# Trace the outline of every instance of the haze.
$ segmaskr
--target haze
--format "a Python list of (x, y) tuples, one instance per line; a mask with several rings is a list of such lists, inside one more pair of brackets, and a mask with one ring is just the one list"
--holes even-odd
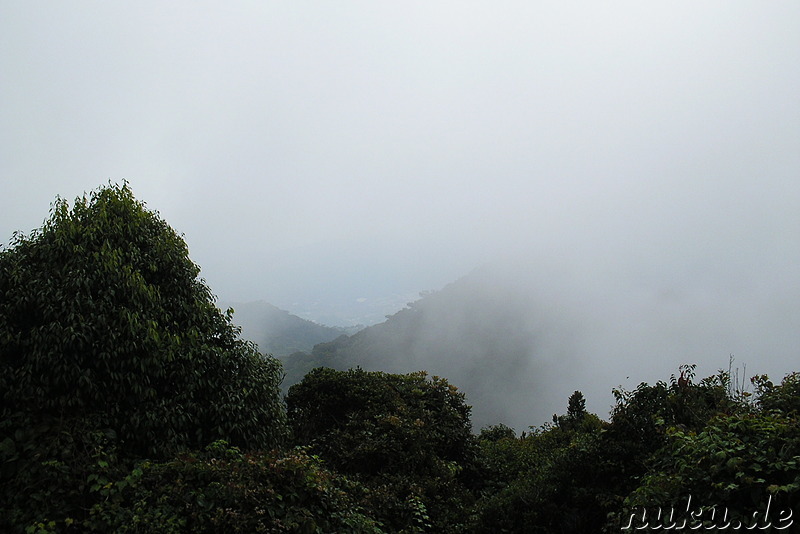
[(209, 285), (223, 302), (264, 300), (305, 317), (345, 325), (357, 320), (377, 322), (423, 290), (440, 288), (485, 263), (513, 264), (508, 279), (540, 294), (555, 321), (552, 354), (568, 353), (590, 375), (601, 367), (632, 382), (662, 378), (681, 363), (698, 362), (705, 373), (726, 365), (730, 353), (754, 371), (778, 375), (796, 369), (800, 322), (800, 4), (792, 1), (756, 2), (338, 2), (333, 4), (293, 2), (41, 2), (0, 1), (0, 234), (6, 243), (13, 233), (40, 227), (56, 194), (71, 199), (106, 182), (128, 180), (135, 194), (183, 234)]

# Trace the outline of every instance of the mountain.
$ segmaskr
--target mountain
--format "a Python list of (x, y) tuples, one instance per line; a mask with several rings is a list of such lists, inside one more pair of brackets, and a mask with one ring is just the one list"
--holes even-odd
[(541, 351), (540, 335), (547, 327), (544, 309), (531, 292), (508, 282), (508, 276), (487, 268), (479, 269), (436, 292), (430, 292), (379, 324), (364, 329), (352, 335), (343, 335), (314, 347), (311, 353), (293, 354), (285, 359), (286, 367), (295, 370), (291, 380), (297, 380), (312, 367), (323, 366), (344, 369), (359, 366), (365, 369), (401, 373), (425, 370), (430, 374), (444, 377), (467, 395), (467, 402), (473, 406), (473, 421), (476, 428), (501, 422), (524, 429), (529, 425), (540, 424), (561, 409), (568, 395), (559, 391), (551, 395), (554, 350)]
[(553, 414), (564, 413), (569, 397), (577, 390), (584, 394), (588, 410), (605, 417), (616, 403), (612, 390), (633, 390), (642, 382), (654, 383), (685, 364), (697, 364), (699, 373), (709, 375), (726, 367), (734, 354), (743, 365), (758, 357), (758, 366), (771, 376), (782, 376), (792, 371), (798, 313), (790, 307), (792, 292), (761, 294), (765, 278), (736, 285), (724, 276), (715, 277), (635, 269), (604, 253), (575, 264), (566, 255), (493, 261), (388, 317), (386, 321), (351, 335), (338, 336), (317, 345), (309, 352), (286, 356), (287, 386), (316, 365), (343, 369), (359, 366), (364, 369), (403, 373), (422, 370), (444, 377), (467, 395), (467, 402), (473, 406), (473, 427), (477, 430), (488, 424), (504, 423), (519, 431), (551, 421)]
[(280, 359), (292, 353), (310, 351), (315, 345), (332, 340), (344, 334), (351, 333), (357, 331), (359, 327), (347, 328), (325, 326), (314, 322), (303, 319), (264, 301), (232, 304), (223, 307), (230, 307), (234, 309), (233, 322), (242, 327), (242, 337), (257, 344), (261, 352), (270, 354)]

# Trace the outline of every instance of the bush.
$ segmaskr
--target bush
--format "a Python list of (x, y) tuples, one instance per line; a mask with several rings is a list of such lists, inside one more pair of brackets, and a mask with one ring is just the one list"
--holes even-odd
[(481, 463), (484, 475), (484, 485), (469, 526), (469, 533), (519, 532), (544, 533), (558, 532), (581, 533), (595, 532), (604, 524), (608, 503), (603, 500), (608, 491), (604, 468), (601, 436), (605, 426), (596, 415), (588, 413), (584, 410), (580, 392), (575, 392), (570, 399), (567, 415), (554, 416), (554, 423), (530, 431), (517, 438), (500, 428), (491, 428), (481, 434)]
[(658, 508), (684, 510), (690, 505), (687, 499), (692, 498), (692, 511), (705, 507), (715, 506), (728, 511), (728, 519), (751, 525), (755, 511), (763, 515), (769, 505), (775, 510), (791, 508), (800, 499), (800, 421), (795, 414), (790, 416), (779, 413), (721, 415), (712, 419), (701, 432), (689, 432), (673, 427), (668, 431), (668, 443), (654, 456), (651, 467), (642, 479), (642, 483), (625, 501), (629, 509), (643, 508), (653, 510)]
[(145, 462), (137, 466), (127, 477), (104, 488), (104, 501), (93, 508), (90, 517), (82, 526), (91, 531), (106, 533), (158, 532), (167, 534), (192, 533), (303, 533), (311, 534), (337, 532), (360, 533), (381, 533), (378, 524), (357, 507), (348, 493), (357, 494), (361, 491), (356, 484), (324, 469), (319, 459), (310, 455), (303, 449), (296, 449), (283, 453), (245, 453), (222, 442), (216, 442), (200, 453), (186, 452), (167, 462), (159, 463)]
[(360, 369), (346, 371), (318, 368), (309, 373), (301, 382), (291, 387), (287, 399), (289, 419), (296, 443), (309, 446), (335, 470), (356, 477), (371, 489), (367, 502), (390, 529), (414, 531), (431, 528), (439, 532), (459, 529), (458, 525), (467, 518), (465, 508), (471, 500), (469, 489), (475, 475), (475, 441), (469, 421), (470, 408), (464, 403), (464, 395), (445, 380), (437, 377), (429, 378), (423, 373), (400, 375), (364, 371)]

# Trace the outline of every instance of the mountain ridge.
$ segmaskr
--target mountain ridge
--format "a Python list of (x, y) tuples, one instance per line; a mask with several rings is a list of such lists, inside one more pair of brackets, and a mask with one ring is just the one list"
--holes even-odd
[[(427, 292), (382, 322), (350, 335), (343, 335), (315, 345), (310, 352), (292, 354), (283, 359), (287, 376), (284, 382), (286, 389), (314, 367), (323, 366), (341, 370), (357, 367), (370, 371), (401, 373), (424, 371), (431, 375), (442, 376), (466, 394), (468, 403), (473, 404), (473, 420), (478, 427), (501, 422), (522, 428), (545, 421), (553, 412), (547, 404), (537, 402), (533, 397), (561, 399), (549, 394), (550, 376), (553, 370), (551, 357), (540, 350), (540, 335), (549, 320), (533, 292), (505, 282), (507, 275), (488, 268), (478, 268), (437, 291)], [(527, 390), (529, 401), (511, 406), (505, 399)]]
[(315, 345), (332, 340), (344, 334), (353, 333), (364, 327), (359, 325), (348, 328), (327, 326), (302, 318), (265, 301), (260, 300), (241, 303), (225, 303), (224, 307), (233, 309), (233, 322), (242, 328), (242, 337), (255, 343), (261, 352), (269, 354), (280, 359), (297, 352), (311, 351)]

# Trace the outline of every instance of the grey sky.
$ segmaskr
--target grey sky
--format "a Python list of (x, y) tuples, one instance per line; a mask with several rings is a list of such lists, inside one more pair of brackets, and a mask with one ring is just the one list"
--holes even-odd
[(651, 343), (693, 343), (681, 325), (685, 294), (727, 333), (741, 320), (748, 335), (761, 338), (753, 350), (796, 354), (800, 316), (800, 3), (794, 1), (638, 2), (37, 2), (1, 0), (0, 9), (0, 236), (39, 227), (55, 194), (70, 199), (107, 181), (129, 180), (135, 193), (185, 236), (212, 289), (224, 300), (267, 300), (283, 306), (318, 297), (351, 301), (437, 288), (496, 256), (525, 256), (535, 268), (557, 272), (564, 286), (582, 289), (589, 303), (613, 294), (627, 314), (635, 313), (637, 294), (656, 295), (682, 304), (672, 311), (659, 299), (641, 305), (670, 324)]

